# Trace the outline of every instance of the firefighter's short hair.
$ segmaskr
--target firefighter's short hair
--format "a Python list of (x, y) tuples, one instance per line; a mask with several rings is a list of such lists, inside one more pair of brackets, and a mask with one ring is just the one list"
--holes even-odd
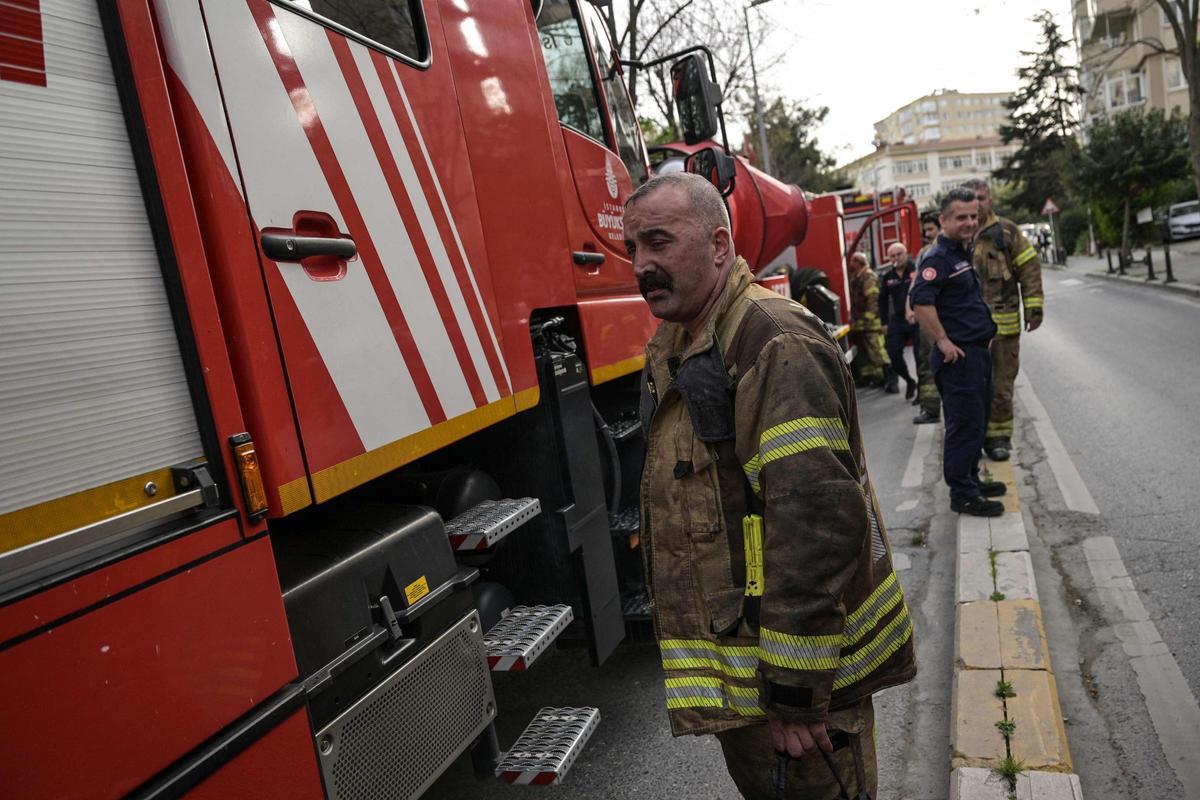
[(635, 190), (625, 203), (627, 210), (642, 199), (663, 188), (671, 187), (678, 188), (686, 194), (689, 204), (695, 213), (697, 221), (710, 233), (719, 228), (730, 229), (730, 218), (723, 199), (715, 187), (706, 179), (696, 174), (684, 172), (673, 172), (654, 176)]
[(974, 191), (965, 187), (959, 187), (947, 192), (943, 198), (940, 206), (940, 210), (943, 215), (948, 213), (951, 207), (954, 202), (976, 202), (976, 197)]

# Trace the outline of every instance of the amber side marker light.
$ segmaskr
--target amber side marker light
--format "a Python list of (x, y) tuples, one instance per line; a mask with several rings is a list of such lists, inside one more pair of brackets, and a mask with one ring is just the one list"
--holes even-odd
[(253, 520), (257, 521), (267, 515), (268, 503), (261, 471), (254, 444), (248, 433), (241, 433), (229, 438), (233, 447), (234, 459), (241, 483), (247, 514)]

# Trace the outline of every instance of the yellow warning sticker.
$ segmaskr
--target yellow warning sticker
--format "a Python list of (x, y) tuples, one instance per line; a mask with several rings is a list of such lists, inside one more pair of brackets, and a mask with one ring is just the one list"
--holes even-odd
[(430, 590), (425, 576), (421, 576), (419, 579), (405, 587), (405, 593), (408, 604), (411, 605), (429, 593)]

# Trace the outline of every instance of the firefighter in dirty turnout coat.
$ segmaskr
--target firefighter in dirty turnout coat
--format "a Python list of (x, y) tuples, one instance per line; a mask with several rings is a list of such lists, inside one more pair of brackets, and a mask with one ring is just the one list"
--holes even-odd
[(1019, 349), (1022, 324), (1021, 313), (1023, 304), (1025, 327), (1032, 333), (1043, 322), (1044, 302), (1040, 262), (1036, 251), (1013, 221), (995, 215), (988, 183), (978, 179), (966, 182), (963, 187), (973, 190), (979, 202), (980, 226), (972, 247), (972, 260), (982, 282), (984, 298), (990, 309), (998, 331), (990, 347), (993, 371), (993, 389), (991, 409), (983, 447), (992, 460), (1008, 460), (1012, 448), (1014, 383), (1019, 370)]
[(855, 378), (862, 384), (872, 386), (883, 386), (890, 363), (886, 351), (882, 324), (877, 312), (880, 292), (877, 277), (864, 253), (854, 253), (849, 260), (849, 283), (851, 318), (851, 341), (857, 348), (853, 366)]
[(871, 694), (911, 679), (915, 673), (912, 626), (866, 468), (853, 384), (838, 347), (818, 320), (799, 304), (754, 284), (745, 262), (734, 254), (724, 206), (716, 190), (699, 176), (677, 173), (656, 177), (638, 189), (627, 202), (623, 231), (640, 289), (654, 315), (665, 320), (647, 347), (641, 413), (648, 446), (641, 484), (641, 538), (648, 593), (665, 675), (666, 703), (673, 734), (716, 734), (735, 783), (746, 798), (827, 798), (877, 791)]

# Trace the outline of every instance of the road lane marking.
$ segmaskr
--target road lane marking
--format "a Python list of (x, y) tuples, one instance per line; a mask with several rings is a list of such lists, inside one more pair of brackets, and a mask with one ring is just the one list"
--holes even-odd
[(916, 426), (917, 430), (912, 449), (902, 480), (902, 488), (915, 488), (921, 486), (923, 477), (925, 459), (931, 454), (934, 438), (934, 425), (930, 424)]
[(1077, 278), (1068, 278), (1059, 282), (1059, 286), (1075, 286), (1080, 285), (1084, 282)]
[(1164, 754), (1180, 783), (1185, 797), (1200, 797), (1200, 753), (1195, 746), (1195, 735), (1200, 729), (1200, 707), (1179, 667), (1152, 621), (1127, 571), (1112, 537), (1092, 537), (1083, 542), (1084, 553), (1101, 601), (1120, 622), (1113, 626), (1133, 669)]
[(1066, 450), (1045, 408), (1037, 396), (1027, 378), (1021, 375), (1016, 384), (1017, 393), (1034, 422), (1035, 429), (1046, 453), (1047, 462), (1057, 482), (1067, 508), (1073, 511), (1091, 514), (1100, 514), (1099, 509)]
[(903, 502), (897, 506), (896, 511), (899, 512), (907, 512), (916, 508), (919, 501), (916, 499), (911, 499)]

